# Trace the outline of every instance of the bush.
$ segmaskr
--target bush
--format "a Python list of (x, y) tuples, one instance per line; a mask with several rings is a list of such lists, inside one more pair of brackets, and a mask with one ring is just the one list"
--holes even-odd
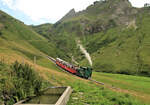
[(147, 76), (149, 76), (150, 78), (150, 65), (146, 64), (142, 64), (144, 65), (141, 65), (141, 69), (139, 70), (138, 75)]
[[(12, 105), (16, 102), (25, 98), (29, 96), (37, 95), (40, 91), (42, 87), (42, 81), (39, 75), (32, 69), (30, 65), (26, 64), (21, 64), (16, 61), (11, 67), (12, 68), (8, 68), (8, 71), (2, 64), (3, 68), (2, 69), (0, 69), (1, 74), (2, 73), (4, 73), (4, 75), (0, 81), (0, 100), (2, 100), (2, 103), (3, 101), (5, 105)], [(5, 71), (6, 73), (3, 72)], [(1, 71), (2, 70), (4, 71)]]
[(12, 67), (15, 72), (17, 76), (20, 80), (21, 81), (23, 82), (20, 84), (25, 85), (25, 91), (23, 92), (27, 93), (31, 90), (28, 89), (33, 88), (33, 92), (37, 94), (40, 90), (41, 88), (42, 83), (40, 78), (32, 69), (28, 64), (22, 65), (24, 64), (20, 64), (17, 62), (16, 61)]
[(101, 72), (112, 73), (115, 69), (115, 67), (111, 64), (101, 64), (97, 63), (94, 65), (94, 70), (95, 68), (96, 72)]
[(135, 71), (127, 69), (122, 69), (118, 71), (115, 72), (119, 74), (120, 74), (133, 75), (135, 74)]
[(1, 37), (2, 33), (0, 30), (0, 35)]

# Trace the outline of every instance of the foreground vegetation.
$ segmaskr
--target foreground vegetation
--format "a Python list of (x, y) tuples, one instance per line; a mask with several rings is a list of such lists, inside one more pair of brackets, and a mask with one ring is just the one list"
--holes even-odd
[[(58, 69), (55, 65), (50, 62), (42, 66), (51, 65), (46, 67), (51, 68), (57, 69), (56, 71), (54, 70), (40, 70), (36, 71), (39, 72), (45, 80), (38, 76), (38, 74), (31, 69), (29, 65), (20, 64), (17, 62), (10, 66), (3, 63), (0, 64), (0, 72), (2, 80), (1, 82), (0, 80), (0, 91), (1, 95), (0, 102), (4, 101), (6, 105), (12, 105), (13, 103), (32, 95), (37, 95), (40, 90), (46, 87), (52, 85), (49, 83), (44, 81), (50, 81), (50, 82), (55, 84), (55, 86), (71, 86), (74, 90), (70, 98), (68, 105), (83, 105), (87, 104), (92, 105), (138, 105), (147, 105), (139, 101), (128, 93), (122, 93), (114, 92), (106, 87), (104, 86), (98, 85), (94, 83), (87, 80), (82, 79), (78, 77), (75, 77), (69, 74), (67, 74)], [(97, 77), (95, 72), (93, 76), (93, 77)]]
[(0, 63), (0, 96), (0, 104), (11, 105), (12, 105), (20, 100), (24, 99), (29, 96), (33, 96), (39, 94), (39, 91), (45, 87), (46, 86), (46, 82), (44, 82), (44, 80), (27, 64), (21, 64), (17, 62), (11, 65), (10, 66), (5, 64), (1, 62)]
[(128, 94), (119, 93), (113, 92), (109, 90), (108, 89), (98, 85), (96, 85), (92, 83), (88, 82), (87, 83), (81, 82), (77, 82), (77, 81), (73, 84), (71, 83), (72, 88), (73, 86), (74, 91), (68, 104), (69, 105), (86, 105), (84, 104), (93, 105), (144, 105), (144, 104), (138, 101)]

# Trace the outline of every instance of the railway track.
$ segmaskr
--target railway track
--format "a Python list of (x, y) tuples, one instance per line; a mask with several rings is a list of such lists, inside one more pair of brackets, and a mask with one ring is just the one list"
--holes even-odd
[[(106, 85), (104, 83), (97, 81), (91, 78), (88, 79), (88, 80), (101, 85)], [(55, 64), (57, 64), (55, 62), (57, 61), (53, 58), (49, 56), (45, 56), (45, 57)], [(59, 67), (59, 69), (62, 69), (62, 71), (69, 74), (70, 75), (81, 78), (81, 77), (74, 75)], [(82, 79), (84, 79), (83, 77)], [(86, 78), (85, 80), (87, 80)], [(57, 65), (57, 67), (58, 67), (58, 66)]]
[(45, 56), (54, 63), (57, 61), (53, 58), (49, 56)]
[[(94, 83), (99, 85), (103, 85), (103, 86), (112, 90), (113, 91), (117, 92), (121, 92), (133, 95), (138, 96), (134, 93), (131, 94), (129, 91), (123, 90), (120, 88), (118, 88), (110, 84), (105, 84), (102, 82), (97, 81), (91, 78), (90, 79), (86, 79), (79, 77), (68, 72), (58, 66), (57, 66), (60, 70), (61, 68), (63, 72), (67, 73), (72, 76), (74, 76), (78, 78), (84, 79), (84, 80), (88, 80)], [(55, 64), (57, 64), (55, 62), (57, 61), (53, 58), (49, 56), (45, 57), (48, 59)], [(140, 95), (140, 97), (141, 97), (141, 96)]]

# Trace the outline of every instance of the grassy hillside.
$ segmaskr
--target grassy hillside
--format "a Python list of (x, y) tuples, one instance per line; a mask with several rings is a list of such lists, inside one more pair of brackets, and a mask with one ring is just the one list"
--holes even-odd
[(62, 53), (68, 57), (60, 56), (64, 58), (62, 59), (70, 60), (73, 55), (76, 61), (79, 61), (82, 65), (87, 66), (89, 65), (83, 54), (80, 51), (75, 42), (76, 39), (80, 39), (82, 43), (89, 53), (91, 54), (93, 62), (93, 68), (95, 71), (108, 72), (126, 74), (139, 75), (150, 76), (150, 72), (149, 57), (148, 51), (149, 53), (149, 35), (150, 31), (148, 30), (150, 21), (149, 18), (150, 14), (149, 13), (150, 7), (145, 7), (140, 9), (132, 7), (130, 2), (127, 0), (115, 0), (117, 1), (108, 0), (106, 1), (97, 1), (95, 2), (84, 10), (80, 12), (75, 13), (73, 17), (72, 16), (67, 18), (62, 21), (59, 21), (51, 27), (52, 31), (47, 33), (50, 37), (50, 42), (54, 42), (57, 48), (61, 49)]
[(33, 26), (29, 26), (35, 30), (35, 31), (41, 35), (42, 35), (47, 38), (50, 38), (48, 32), (49, 34), (52, 30), (52, 24), (44, 24), (37, 26), (35, 26), (31, 25)]
[(34, 56), (37, 56), (37, 59), (41, 59), (41, 54), (45, 54), (44, 53), (51, 56), (56, 57), (58, 50), (57, 50), (55, 45), (47, 40), (47, 39), (42, 36), (41, 36), (35, 32), (29, 27), (25, 25), (21, 22), (18, 20), (17, 20), (1, 11), (0, 12), (0, 45), (1, 43), (0, 50), (0, 54), (6, 56), (8, 56), (12, 54), (9, 52), (13, 52), (11, 53), (18, 56), (22, 56), (25, 58), (29, 60), (33, 60)]
[[(57, 51), (59, 54), (59, 51), (54, 44), (48, 41), (47, 39), (33, 31), (31, 28), (20, 21), (16, 19), (1, 11), (0, 12), (0, 63), (0, 105), (4, 103), (5, 101), (5, 105), (12, 105), (16, 102), (29, 96), (35, 95), (35, 91), (37, 90), (39, 91), (38, 87), (39, 88), (44, 88), (48, 86), (54, 85), (58, 85), (58, 83), (55, 79), (48, 83), (50, 84), (45, 84), (41, 81), (47, 81), (47, 79), (45, 75), (46, 71), (49, 71), (50, 75), (56, 73), (54, 72), (58, 70), (58, 68), (50, 63), (48, 59), (43, 56), (47, 55), (55, 57), (57, 56)], [(11, 64), (17, 60), (21, 64), (16, 70), (16, 66)], [(40, 73), (40, 77), (37, 76), (37, 79), (36, 76), (37, 74), (32, 70), (33, 68)], [(30, 67), (26, 65), (23, 65), (26, 63), (33, 67), (32, 68), (31, 70)], [(36, 57), (36, 62), (34, 62), (34, 57)], [(36, 84), (37, 80), (39, 83)], [(44, 84), (44, 86), (39, 85)]]
[[(95, 73), (92, 78), (107, 83), (105, 84), (114, 85), (120, 88), (125, 92), (115, 90), (111, 88), (106, 86), (102, 86), (80, 78), (72, 76), (61, 71), (57, 67), (44, 57), (41, 55), (49, 55), (53, 57), (59, 57), (71, 61), (71, 57), (74, 56), (74, 59), (78, 61), (83, 65), (88, 65), (87, 61), (84, 59), (84, 55), (80, 52), (79, 48), (76, 44), (76, 39), (80, 39), (84, 46), (92, 56), (94, 70), (97, 71), (130, 74), (137, 74), (149, 76), (149, 49), (148, 45), (149, 41), (149, 25), (146, 23), (149, 23), (149, 13), (148, 15), (149, 8), (145, 8), (140, 10), (140, 14), (137, 15), (136, 18), (131, 16), (135, 16), (137, 9), (133, 8), (125, 0), (125, 4), (121, 10), (123, 11), (129, 8), (129, 11), (127, 11), (122, 14), (122, 12), (118, 14), (113, 15), (117, 9), (118, 4), (120, 9), (123, 0), (117, 0), (115, 3), (110, 0), (107, 2), (96, 2), (85, 10), (76, 14), (76, 15), (72, 17), (57, 23), (53, 25), (49, 24), (33, 27), (38, 33), (34, 32), (30, 27), (17, 20), (12, 17), (1, 11), (0, 12), (0, 61), (4, 62), (0, 64), (0, 78), (7, 81), (8, 84), (4, 83), (4, 81), (0, 81), (0, 93), (2, 93), (3, 89), (7, 89), (5, 95), (9, 94), (15, 101), (15, 102), (28, 96), (33, 95), (34, 85), (29, 85), (32, 87), (31, 90), (24, 90), (29, 81), (24, 80), (24, 77), (21, 77), (22, 73), (18, 73), (18, 71), (13, 71), (11, 63), (17, 60), (21, 63), (27, 63), (31, 65), (40, 75), (45, 81), (50, 81), (48, 85), (61, 86), (65, 86), (70, 85), (74, 90), (68, 105), (83, 105), (87, 104), (98, 105), (96, 104), (105, 105), (109, 105), (113, 104), (122, 105), (142, 105), (150, 102), (148, 101), (144, 101), (150, 98), (143, 98), (136, 94), (132, 94), (132, 91), (137, 91), (141, 96), (141, 93), (149, 93), (148, 89), (149, 84), (146, 82), (150, 79), (142, 77), (138, 77), (133, 80), (134, 77), (126, 76), (122, 78), (123, 75), (116, 76), (109, 74), (113, 77), (112, 79), (120, 78), (118, 81), (122, 83), (120, 85), (116, 82), (110, 82), (111, 78), (107, 78), (107, 74), (103, 74)], [(108, 14), (102, 13), (104, 15), (97, 14), (101, 11), (107, 9), (111, 10), (107, 13), (111, 13), (114, 17), (122, 16), (122, 18), (126, 16), (122, 24), (121, 21), (117, 21), (116, 22), (117, 18), (110, 19)], [(131, 84), (138, 80), (135, 85), (130, 85), (130, 88), (124, 86), (123, 82), (121, 81), (125, 81), (125, 84)], [(17, 90), (19, 88), (14, 86), (13, 82), (17, 83), (22, 87)], [(116, 8), (113, 12), (110, 8), (111, 5)], [(144, 86), (138, 86), (137, 83), (144, 84)], [(33, 61), (36, 55), (36, 65)], [(2, 101), (4, 98), (0, 98), (0, 105)], [(127, 21), (130, 24), (124, 25)], [(128, 16), (124, 14), (129, 12)], [(146, 97), (149, 97), (149, 94), (146, 94)], [(141, 88), (145, 88), (144, 92)], [(103, 75), (103, 78), (99, 77)], [(22, 83), (18, 82), (22, 80)], [(19, 93), (16, 95), (17, 91)], [(9, 105), (13, 103), (8, 103)], [(19, 74), (19, 77), (16, 75)], [(15, 91), (10, 90), (14, 89)], [(39, 33), (43, 35), (39, 35)]]
[[(140, 98), (138, 99), (142, 98), (143, 101), (144, 99), (144, 101), (149, 103), (150, 98), (149, 94), (150, 96), (149, 88), (150, 90), (149, 86), (150, 88), (149, 84), (150, 85), (149, 83), (150, 79), (149, 77), (141, 77), (137, 76), (123, 75), (118, 74), (104, 73), (100, 73), (94, 72), (93, 75), (93, 79), (97, 80), (98, 81), (104, 82), (106, 85), (110, 86), (110, 83), (113, 87), (122, 88), (119, 90), (118, 88), (118, 91), (126, 92), (132, 94), (132, 95), (136, 95), (136, 97)], [(124, 90), (121, 90), (122, 89)]]
[(148, 64), (150, 55), (148, 55), (149, 49), (149, 33), (150, 33), (148, 24), (150, 23), (149, 17), (150, 15), (146, 13), (143, 13), (138, 16), (137, 15), (136, 26), (137, 27), (136, 29), (133, 27), (123, 28), (125, 29), (114, 28), (109, 30), (105, 33), (100, 33), (92, 35), (94, 36), (89, 36), (86, 41), (85, 44), (88, 50), (92, 55), (92, 56), (94, 63), (93, 67), (94, 67), (96, 71), (110, 72), (114, 73), (129, 74), (135, 75), (135, 74), (139, 75), (143, 75), (150, 76), (149, 63)]

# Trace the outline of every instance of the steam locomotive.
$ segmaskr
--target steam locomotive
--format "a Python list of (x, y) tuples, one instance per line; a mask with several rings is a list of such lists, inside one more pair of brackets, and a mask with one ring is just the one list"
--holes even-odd
[(73, 65), (59, 58), (56, 58), (56, 65), (57, 65), (63, 69), (73, 74), (86, 79), (90, 78), (92, 74), (92, 68), (86, 67), (81, 67)]

